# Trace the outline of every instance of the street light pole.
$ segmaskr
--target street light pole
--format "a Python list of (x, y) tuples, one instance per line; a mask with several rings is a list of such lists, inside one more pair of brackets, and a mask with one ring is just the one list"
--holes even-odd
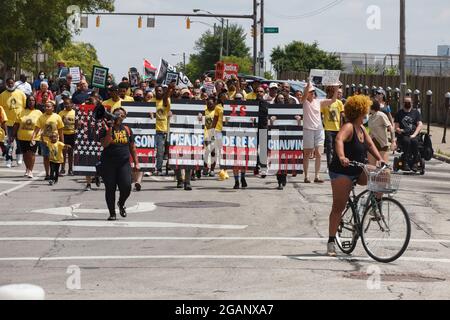
[(254, 32), (253, 41), (253, 71), (254, 75), (256, 75), (257, 61), (257, 39), (257, 10), (258, 2), (257, 0), (253, 0), (253, 28)]
[(220, 49), (220, 56), (219, 61), (222, 61), (223, 51), (223, 47), (224, 31), (224, 18), (221, 18), (221, 31), (220, 44), (221, 42)]

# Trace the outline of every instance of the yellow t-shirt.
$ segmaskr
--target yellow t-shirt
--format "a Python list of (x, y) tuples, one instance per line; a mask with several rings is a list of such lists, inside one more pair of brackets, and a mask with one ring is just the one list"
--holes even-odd
[(112, 114), (114, 111), (114, 110), (120, 107), (121, 107), (121, 103), (123, 100), (119, 98), (119, 100), (117, 101), (113, 101), (112, 98), (103, 102), (102, 105), (106, 107)]
[(53, 143), (50, 141), (46, 142), (46, 143), (49, 149), (49, 161), (55, 163), (60, 163), (60, 164), (64, 162), (63, 154), (63, 150), (65, 146), (65, 144), (60, 141), (55, 142), (57, 143)]
[(336, 100), (336, 102), (327, 107), (323, 107), (322, 106), (321, 111), (323, 115), (324, 130), (329, 131), (339, 131), (340, 129), (341, 117), (341, 113), (344, 112), (344, 107), (343, 103), (339, 100)]
[(46, 142), (50, 141), (50, 138), (53, 133), (58, 133), (58, 130), (64, 128), (64, 124), (60, 116), (54, 113), (50, 115), (44, 114), (39, 118), (37, 122), (36, 127), (40, 128), (43, 131), (42, 136), (44, 142)]
[[(6, 114), (3, 108), (0, 105), (0, 124), (7, 121), (8, 119)], [(4, 130), (0, 127), (0, 143), (3, 143), (5, 138), (5, 134)]]
[[(21, 114), (17, 117), (16, 122), (19, 126), (17, 133), (18, 140), (25, 141), (31, 141), (32, 135), (34, 131), (37, 124), (38, 119), (42, 116), (42, 112), (36, 109), (34, 110), (26, 109), (21, 112)], [(35, 141), (40, 141), (40, 134), (35, 137)]]
[(4, 109), (6, 113), (8, 120), (6, 124), (8, 126), (13, 126), (15, 122), (17, 117), (24, 109), (26, 105), (26, 96), (21, 90), (16, 90), (12, 93), (7, 90), (0, 94), (0, 104)]
[(170, 99), (168, 104), (165, 108), (164, 104), (163, 99), (159, 100), (155, 100), (156, 106), (156, 131), (158, 132), (162, 132), (167, 133), (168, 129), (168, 115), (170, 111)]
[(71, 111), (63, 110), (59, 113), (59, 115), (64, 123), (63, 134), (66, 135), (72, 135), (76, 133), (75, 128), (75, 110), (69, 110)]
[(208, 109), (206, 105), (204, 113), (205, 115), (205, 140), (210, 140), (211, 138), (209, 135), (210, 130), (212, 129), (212, 125), (214, 120), (215, 113), (215, 109), (211, 110)]
[(134, 102), (134, 98), (128, 95), (125, 95), (124, 99), (122, 99), (123, 101), (128, 102)]
[(218, 116), (218, 121), (215, 128), (217, 132), (222, 132), (223, 126), (223, 117), (224, 109), (223, 105), (219, 103), (219, 104), (216, 105), (215, 112), (214, 116)]
[(245, 95), (245, 99), (248, 100), (256, 100), (257, 97), (256, 92), (250, 92), (252, 93), (248, 93)]
[(4, 143), (5, 137), (5, 133), (3, 129), (1, 127), (0, 130), (0, 143)]

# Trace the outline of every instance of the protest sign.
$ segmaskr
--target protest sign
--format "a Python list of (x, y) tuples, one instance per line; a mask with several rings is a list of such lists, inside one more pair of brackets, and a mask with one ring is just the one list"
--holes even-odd
[(230, 63), (218, 62), (216, 65), (215, 76), (215, 80), (219, 79), (226, 80), (230, 79), (233, 74), (237, 77), (238, 75), (239, 66), (236, 64)]
[(93, 87), (101, 88), (105, 89), (106, 87), (108, 76), (109, 69), (107, 68), (102, 67), (98, 66), (93, 66), (92, 78), (91, 85)]
[(72, 67), (70, 68), (69, 69), (69, 73), (72, 77), (72, 83), (77, 84), (81, 81), (81, 72), (79, 67)]
[(129, 76), (129, 80), (131, 88), (135, 88), (139, 86), (140, 79), (140, 75), (136, 68), (135, 67), (131, 67), (130, 69), (129, 67), (129, 73), (128, 71)]
[(181, 72), (178, 72), (176, 68), (163, 59), (161, 59), (160, 65), (158, 71), (157, 77), (156, 78), (157, 84), (164, 85), (169, 85), (173, 81), (175, 81), (177, 86), (181, 88), (186, 88), (192, 85), (188, 77)]
[(102, 121), (98, 121), (94, 118), (93, 113), (95, 106), (93, 105), (75, 105), (76, 121), (79, 125), (76, 131), (76, 137), (74, 151), (74, 174), (84, 176), (94, 176), (96, 172), (95, 164), (99, 161), (101, 153), (103, 149), (100, 142), (99, 135), (100, 130), (102, 127)]
[(268, 175), (274, 175), (278, 173), (303, 173), (303, 128), (296, 118), (296, 116), (303, 116), (303, 108), (299, 105), (288, 105), (284, 104), (280, 105), (274, 104), (268, 107), (268, 115), (269, 119), (274, 120), (269, 122), (267, 146), (268, 154)]
[(169, 149), (169, 166), (175, 169), (182, 169), (191, 168), (198, 169), (203, 168), (204, 160), (204, 152), (203, 148), (204, 142), (204, 122), (198, 118), (199, 114), (204, 112), (205, 106), (204, 102), (189, 101), (185, 102), (179, 100), (177, 101), (172, 101), (171, 106), (172, 116), (170, 120)]
[(327, 70), (315, 69), (311, 69), (310, 74), (310, 78), (312, 79), (312, 83), (317, 86), (330, 86), (339, 85), (340, 83), (339, 79), (341, 71), (339, 70)]
[(156, 108), (155, 103), (122, 102), (121, 106), (127, 111), (127, 117), (124, 121), (124, 124), (130, 128), (134, 137), (134, 142), (140, 167), (142, 172), (154, 172), (156, 165), (155, 141), (156, 127), (155, 129), (156, 122), (155, 118), (151, 118), (148, 114), (156, 112)]
[(259, 103), (247, 101), (237, 103), (237, 101), (229, 101), (224, 104), (223, 125), (222, 153), (220, 160), (220, 167), (224, 169), (254, 169), (257, 165), (258, 141), (258, 125)]

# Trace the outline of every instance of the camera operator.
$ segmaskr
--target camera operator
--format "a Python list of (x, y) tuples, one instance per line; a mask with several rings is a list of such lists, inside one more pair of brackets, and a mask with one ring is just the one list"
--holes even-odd
[(116, 220), (115, 201), (115, 192), (117, 187), (119, 188), (120, 196), (117, 204), (119, 208), (119, 212), (122, 217), (126, 217), (125, 203), (129, 196), (131, 191), (131, 175), (130, 154), (134, 163), (134, 170), (138, 171), (140, 169), (132, 132), (129, 127), (122, 124), (126, 116), (126, 111), (121, 107), (115, 109), (113, 115), (106, 112), (104, 117), (107, 127), (102, 129), (99, 136), (102, 145), (104, 149), (101, 155), (100, 162), (100, 173), (103, 179), (105, 186), (105, 196), (110, 215), (109, 220)]

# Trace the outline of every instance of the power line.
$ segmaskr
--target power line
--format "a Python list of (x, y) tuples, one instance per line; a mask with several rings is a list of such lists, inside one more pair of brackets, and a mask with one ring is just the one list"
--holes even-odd
[(269, 11), (268, 14), (278, 18), (285, 19), (295, 20), (299, 19), (308, 18), (321, 14), (329, 9), (330, 9), (338, 5), (344, 1), (345, 0), (335, 0), (326, 5), (317, 9), (298, 15), (292, 15), (276, 14), (272, 12)]

